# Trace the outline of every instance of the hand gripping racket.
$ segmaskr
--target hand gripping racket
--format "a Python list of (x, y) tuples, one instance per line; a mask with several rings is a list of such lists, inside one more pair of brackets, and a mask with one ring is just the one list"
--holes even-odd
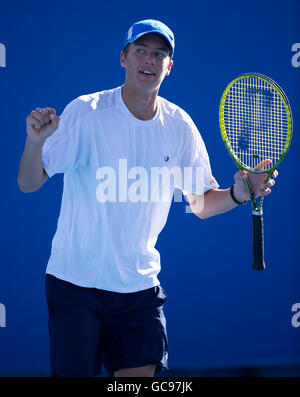
[[(222, 95), (219, 112), (219, 119), (222, 138), (229, 154), (239, 169), (254, 173), (268, 173), (267, 181), (284, 158), (291, 143), (292, 131), (292, 114), (288, 99), (283, 90), (271, 79), (263, 75), (255, 73), (248, 73), (239, 76), (229, 84)], [(244, 180), (250, 197), (252, 210), (253, 270), (265, 270), (264, 250), (263, 211), (262, 212), (263, 196), (256, 199), (247, 180)], [(261, 168), (261, 163), (268, 158), (273, 162)]]

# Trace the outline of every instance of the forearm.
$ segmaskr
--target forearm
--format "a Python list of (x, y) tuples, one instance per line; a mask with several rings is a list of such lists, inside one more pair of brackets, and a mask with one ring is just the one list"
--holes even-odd
[(25, 193), (30, 192), (38, 190), (43, 183), (44, 179), (44, 171), (42, 163), (42, 150), (44, 142), (37, 143), (33, 143), (29, 141), (28, 137), (27, 137), (25, 146), (23, 154), (20, 161), (18, 176), (18, 185), (21, 191)]
[[(200, 218), (205, 219), (218, 214), (224, 213), (246, 202), (250, 199), (249, 192), (249, 188), (250, 188), (252, 196), (256, 198), (261, 196), (263, 197), (271, 193), (270, 189), (275, 183), (274, 179), (270, 179), (266, 183), (267, 174), (263, 173), (258, 174), (246, 172), (242, 170), (240, 170), (235, 173), (234, 177), (235, 183), (232, 187), (232, 197), (230, 192), (231, 188), (225, 189), (213, 189), (202, 195), (188, 194), (187, 196), (192, 212)], [(259, 165), (263, 168), (272, 161), (270, 160), (266, 160)], [(272, 175), (275, 179), (279, 175), (276, 169)], [(246, 187), (245, 179), (246, 180), (249, 187)]]
[(194, 196), (194, 200), (190, 204), (192, 212), (200, 218), (204, 219), (223, 213), (227, 212), (239, 205), (233, 201), (230, 192), (230, 188), (227, 189), (213, 189), (207, 192), (201, 196)]

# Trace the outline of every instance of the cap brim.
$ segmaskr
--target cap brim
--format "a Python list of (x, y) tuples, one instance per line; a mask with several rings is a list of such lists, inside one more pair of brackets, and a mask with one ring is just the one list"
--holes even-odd
[(154, 30), (153, 31), (145, 32), (139, 34), (135, 36), (128, 40), (127, 39), (127, 43), (132, 43), (137, 40), (141, 37), (143, 36), (152, 34), (160, 36), (163, 40), (164, 39), (170, 48), (172, 55), (173, 53), (172, 44), (170, 40), (165, 35), (160, 32), (162, 31)]

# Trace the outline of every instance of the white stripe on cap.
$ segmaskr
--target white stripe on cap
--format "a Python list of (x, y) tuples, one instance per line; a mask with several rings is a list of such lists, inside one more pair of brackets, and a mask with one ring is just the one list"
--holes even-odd
[(127, 40), (131, 39), (133, 31), (133, 27), (132, 25), (128, 31), (128, 33)]

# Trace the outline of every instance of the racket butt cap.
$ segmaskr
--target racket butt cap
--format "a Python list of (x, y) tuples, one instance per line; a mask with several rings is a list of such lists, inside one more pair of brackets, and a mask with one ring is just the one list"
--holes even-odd
[(266, 266), (265, 267), (265, 262), (263, 261), (264, 262), (257, 263), (253, 263), (252, 265), (252, 269), (255, 270), (265, 270)]

